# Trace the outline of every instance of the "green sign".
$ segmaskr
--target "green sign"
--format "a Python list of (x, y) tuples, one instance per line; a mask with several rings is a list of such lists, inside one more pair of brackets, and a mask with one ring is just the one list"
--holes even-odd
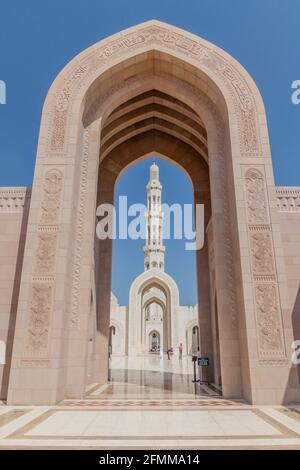
[(209, 364), (209, 358), (207, 357), (199, 357), (198, 360), (198, 366), (208, 366)]

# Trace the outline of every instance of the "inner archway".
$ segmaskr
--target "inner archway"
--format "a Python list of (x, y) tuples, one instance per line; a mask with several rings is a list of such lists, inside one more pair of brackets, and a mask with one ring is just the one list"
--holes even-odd
[[(153, 153), (176, 164), (187, 174), (192, 184), (195, 204), (201, 203), (205, 205), (203, 225), (205, 230), (211, 215), (209, 171), (207, 161), (207, 137), (203, 122), (189, 106), (170, 95), (154, 90), (140, 94), (114, 110), (108, 117), (102, 131), (101, 138), (102, 146), (100, 152), (99, 179), (98, 184), (98, 205), (112, 203), (114, 195), (113, 189), (120, 174), (136, 162)], [(210, 307), (207, 244), (196, 253), (197, 261), (198, 294), (201, 298), (201, 311), (200, 320), (203, 324), (203, 354), (212, 355), (212, 345), (210, 325)], [(109, 297), (105, 306), (104, 300), (105, 296), (101, 286), (107, 293), (108, 285), (104, 279), (109, 274), (100, 269), (98, 274), (97, 283), (101, 305), (102, 318), (109, 316)], [(97, 258), (102, 260), (105, 266), (110, 267), (112, 243), (108, 240), (97, 242)], [(164, 346), (165, 350), (172, 346), (168, 308), (164, 317)], [(143, 343), (144, 349), (148, 347), (145, 335)], [(160, 262), (155, 265), (150, 263), (150, 268), (159, 267)], [(138, 299), (138, 290), (131, 298)], [(184, 122), (185, 130), (181, 126), (180, 122)], [(150, 113), (150, 120), (144, 117)], [(105, 353), (106, 348), (104, 340), (103, 348)], [(164, 114), (163, 120), (158, 116)], [(129, 343), (128, 349), (129, 353), (131, 348)], [(170, 127), (170, 118), (173, 123)], [(131, 310), (129, 302), (129, 315)], [(130, 122), (135, 121), (134, 125)]]
[[(185, 248), (187, 231), (183, 232), (182, 224), (191, 229), (193, 225), (187, 214), (193, 213), (193, 193), (190, 181), (182, 170), (168, 160), (155, 157), (155, 164), (153, 157), (141, 159), (129, 167), (116, 182), (114, 196), (117, 213), (116, 220), (116, 237), (112, 245), (112, 292), (110, 307), (110, 326), (121, 322), (127, 346), (123, 351), (122, 358), (112, 352), (109, 377), (114, 386), (114, 390), (128, 387), (131, 391), (127, 398), (147, 395), (149, 397), (166, 393), (169, 398), (174, 391), (177, 396), (195, 396), (195, 388), (192, 384), (192, 364), (185, 333), (191, 322), (198, 324), (198, 310), (195, 268), (195, 251), (188, 252)], [(124, 206), (125, 200), (129, 215), (137, 202), (145, 204), (141, 219), (145, 220), (144, 239), (135, 239), (142, 229), (136, 235), (129, 230), (130, 239), (121, 240), (116, 238), (120, 228), (120, 211)], [(180, 224), (182, 239), (174, 240), (174, 233), (178, 233)], [(186, 378), (186, 383), (178, 384), (178, 373)], [(182, 345), (181, 364), (179, 369), (179, 345)], [(152, 346), (153, 333), (155, 333), (156, 345)], [(189, 282), (181, 269), (189, 273)], [(189, 212), (183, 211), (183, 207), (189, 207)], [(180, 291), (184, 300), (179, 301)], [(133, 220), (129, 216), (129, 227)], [(173, 184), (177, 186), (177, 191), (173, 189)], [(180, 187), (181, 195), (177, 194)]]
[(161, 344), (160, 333), (157, 331), (151, 331), (149, 334), (149, 351), (153, 353), (157, 353), (159, 350), (161, 346)]

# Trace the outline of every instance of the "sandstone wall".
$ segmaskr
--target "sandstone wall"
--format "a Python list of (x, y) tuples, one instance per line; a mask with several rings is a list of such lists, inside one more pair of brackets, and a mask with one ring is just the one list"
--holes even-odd
[(300, 339), (300, 187), (283, 187), (281, 188), (277, 188), (278, 206), (280, 213), (280, 223), (284, 253), (286, 265), (287, 276), (290, 304), (291, 305), (292, 319), (295, 339)]
[[(7, 389), (15, 322), (17, 307), (24, 246), (26, 234), (27, 218), (30, 200), (30, 188), (22, 187), (1, 187), (0, 192), (0, 341), (4, 341), (6, 348), (6, 363), (3, 367), (0, 363), (0, 399), (5, 398)], [(278, 209), (280, 213), (280, 227), (286, 264), (287, 278), (295, 339), (300, 339), (300, 187), (277, 187), (276, 191)]]
[(6, 188), (2, 187), (0, 190), (0, 340), (5, 343), (6, 350), (5, 365), (0, 365), (0, 400), (6, 397), (13, 339), (18, 299), (19, 288), (24, 246), (26, 233), (28, 208), (30, 199), (30, 188), (20, 187), (10, 187)]

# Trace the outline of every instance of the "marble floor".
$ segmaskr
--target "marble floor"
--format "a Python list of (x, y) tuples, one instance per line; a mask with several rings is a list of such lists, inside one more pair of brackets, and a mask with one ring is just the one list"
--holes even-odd
[[(149, 398), (154, 399), (184, 399), (206, 397), (211, 396), (216, 397), (220, 397), (220, 391), (214, 386), (201, 385), (198, 383), (193, 383), (193, 366), (190, 355), (180, 360), (175, 356), (168, 360), (166, 356), (162, 359), (157, 355), (147, 355), (149, 356), (131, 357), (123, 357), (113, 356), (110, 362), (110, 383), (105, 387), (100, 387), (90, 391), (88, 397), (139, 399)], [(200, 372), (197, 367), (196, 373), (198, 378)]]
[(14, 406), (0, 405), (0, 449), (21, 449), (25, 448), (60, 449), (74, 448), (87, 449), (210, 449), (280, 449), (291, 448), (300, 449), (300, 405), (289, 407), (251, 406), (242, 401), (222, 399), (218, 388), (211, 386), (195, 386), (192, 382), (192, 365), (189, 358), (184, 358), (181, 364), (176, 358), (162, 360), (157, 357), (142, 357), (138, 359), (114, 357), (111, 362), (111, 381), (107, 384), (90, 384), (87, 388), (86, 397), (80, 400), (65, 400), (55, 406)]

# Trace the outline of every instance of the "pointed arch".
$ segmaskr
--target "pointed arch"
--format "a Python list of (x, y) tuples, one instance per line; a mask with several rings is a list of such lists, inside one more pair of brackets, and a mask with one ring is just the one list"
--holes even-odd
[[(252, 402), (265, 403), (271, 394), (279, 404), (286, 397), (296, 400), (297, 392), (288, 384), (290, 369), (285, 348), (290, 340), (291, 322), (286, 310), (286, 279), (281, 270), (281, 242), (275, 233), (278, 226), (272, 166), (264, 106), (258, 89), (247, 71), (234, 58), (218, 47), (193, 34), (155, 20), (151, 20), (109, 37), (90, 47), (71, 60), (55, 79), (46, 98), (43, 109), (25, 248), (8, 397), (9, 404), (53, 404), (65, 398), (81, 398), (85, 394), (87, 337), (91, 284), (99, 286), (96, 297), (97, 324), (99, 364), (107, 364), (107, 338), (109, 326), (111, 239), (100, 246), (95, 239), (95, 215), (97, 203), (112, 200), (115, 182), (120, 172), (134, 161), (127, 149), (136, 147), (135, 160), (157, 150), (187, 170), (192, 180), (196, 203), (204, 203), (210, 208), (205, 217), (205, 225), (211, 215), (215, 275), (220, 325), (220, 346), (223, 395), (234, 397), (242, 396)], [(255, 270), (251, 240), (253, 231), (263, 231), (272, 261), (273, 271), (263, 278)], [(249, 167), (259, 170), (263, 179), (261, 197), (256, 200), (265, 223), (250, 217), (246, 172)], [(42, 313), (41, 340), (35, 342), (33, 333), (36, 304)], [(199, 282), (199, 296), (206, 306), (205, 324), (209, 324), (209, 288), (202, 288)], [(264, 312), (266, 303), (270, 308), (272, 319), (278, 333), (273, 341)], [(205, 249), (197, 254), (197, 266), (208, 264), (209, 253)], [(48, 182), (49, 172), (59, 172), (61, 178), (58, 189), (54, 181)], [(99, 381), (104, 381), (107, 376), (104, 365), (99, 372)], [(269, 363), (274, 365), (273, 379), (265, 372)], [(40, 380), (43, 369), (48, 371), (45, 380)], [(175, 305), (180, 300), (173, 288)], [(49, 223), (51, 214), (55, 215), (55, 222)], [(33, 389), (26, 384), (39, 384)], [(267, 330), (269, 337), (266, 342), (264, 335)]]

